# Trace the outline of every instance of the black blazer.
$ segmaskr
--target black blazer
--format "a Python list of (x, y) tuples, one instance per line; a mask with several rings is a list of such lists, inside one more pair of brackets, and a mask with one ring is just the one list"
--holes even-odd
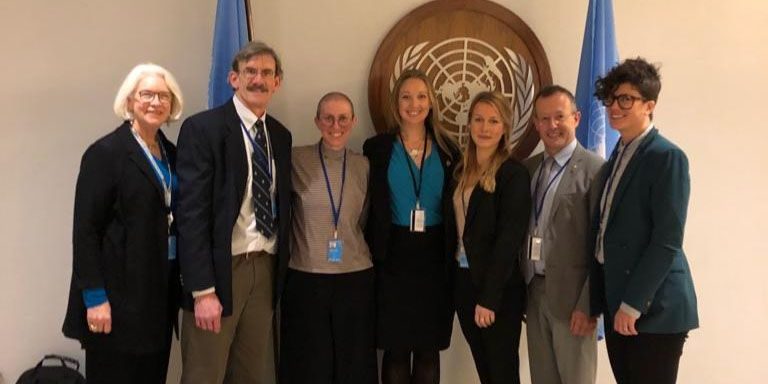
[[(370, 167), (369, 189), (370, 203), (370, 209), (365, 232), (365, 237), (375, 262), (386, 260), (391, 226), (390, 188), (388, 182), (388, 169), (394, 143), (398, 135), (391, 133), (382, 133), (368, 139), (364, 142), (363, 149), (364, 155), (369, 159)], [(444, 171), (443, 197), (448, 196), (454, 165), (458, 158), (459, 153), (457, 148), (450, 148), (451, 154), (445, 152), (437, 145), (433, 145), (432, 149), (436, 149), (441, 161)]]
[[(179, 177), (180, 195), (177, 215), (179, 236), (179, 258), (184, 292), (182, 305), (185, 309), (194, 310), (194, 304), (191, 292), (213, 287), (223, 307), (223, 316), (232, 315), (232, 255), (231, 251), (232, 233), (244, 196), (248, 173), (248, 160), (239, 117), (232, 100), (220, 106), (197, 114), (186, 119), (182, 125), (178, 139), (179, 151), (177, 170)], [(266, 124), (276, 165), (276, 195), (278, 232), (277, 257), (273, 306), (276, 304), (282, 290), (289, 257), (288, 241), (290, 225), (291, 155), (292, 138), (290, 132), (278, 121), (267, 114)]]
[[(62, 332), (68, 337), (80, 340), (84, 348), (101, 347), (116, 348), (129, 353), (147, 353), (159, 351), (167, 346), (169, 333), (177, 318), (179, 291), (178, 273), (174, 263), (168, 261), (168, 227), (163, 189), (143, 151), (131, 132), (130, 124), (126, 122), (111, 133), (93, 143), (83, 155), (76, 187), (74, 213), (73, 240), (73, 270), (66, 316)], [(91, 288), (104, 288), (111, 306), (112, 331), (109, 335), (89, 333), (86, 321), (86, 310), (81, 291)], [(176, 154), (174, 145), (159, 132), (173, 170), (175, 164)]]
[[(505, 288), (510, 284), (520, 285), (524, 290), (519, 261), (529, 225), (531, 205), (530, 188), (530, 179), (527, 169), (520, 163), (510, 158), (503, 163), (496, 173), (496, 187), (493, 193), (486, 192), (479, 185), (474, 189), (468, 202), (463, 239), (471, 276), (477, 291), (478, 304), (495, 312), (500, 308)], [(450, 198), (444, 199), (446, 232), (446, 248), (454, 264), (457, 245), (457, 233), (452, 198), (457, 182), (451, 182)]]

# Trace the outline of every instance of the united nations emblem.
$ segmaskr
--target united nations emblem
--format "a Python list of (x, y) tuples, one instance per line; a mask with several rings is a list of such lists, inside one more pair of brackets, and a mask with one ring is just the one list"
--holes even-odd
[(436, 91), (437, 105), (432, 107), (439, 113), (441, 121), (459, 143), (466, 144), (469, 105), (476, 94), (488, 90), (498, 91), (509, 100), (513, 111), (512, 132), (509, 143), (518, 157), (527, 157), (539, 139), (530, 127), (535, 91), (543, 85), (551, 84), (551, 74), (542, 47), (531, 30), (513, 13), (500, 5), (484, 0), (469, 1), (439, 0), (424, 5), (411, 12), (391, 30), (380, 47), (372, 66), (369, 82), (369, 106), (377, 131), (386, 131), (390, 112), (386, 101), (401, 73), (407, 69), (416, 68), (426, 73)]

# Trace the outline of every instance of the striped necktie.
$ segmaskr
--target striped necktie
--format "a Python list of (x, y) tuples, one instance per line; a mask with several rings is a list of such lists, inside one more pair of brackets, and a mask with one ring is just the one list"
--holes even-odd
[(267, 147), (264, 125), (263, 120), (257, 120), (254, 125), (255, 135), (255, 144), (251, 158), (252, 168), (252, 194), (254, 210), (256, 221), (256, 229), (266, 237), (271, 238), (275, 231), (275, 224), (271, 194), (270, 192), (272, 183), (271, 170)]

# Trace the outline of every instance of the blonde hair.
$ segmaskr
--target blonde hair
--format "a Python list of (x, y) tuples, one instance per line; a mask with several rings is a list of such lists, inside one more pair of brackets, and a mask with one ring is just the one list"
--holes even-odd
[(511, 156), (511, 152), (507, 144), (511, 129), (511, 122), (512, 112), (510, 104), (506, 101), (502, 95), (496, 92), (486, 92), (488, 91), (477, 94), (471, 103), (469, 111), (469, 120), (471, 126), (472, 116), (478, 103), (483, 103), (489, 105), (495, 108), (498, 112), (502, 121), (504, 129), (496, 150), (491, 158), (487, 168), (481, 173), (480, 166), (477, 161), (477, 150), (476, 145), (470, 137), (460, 163), (456, 167), (454, 171), (454, 179), (458, 182), (461, 191), (469, 185), (470, 180), (470, 175), (478, 174), (478, 185), (487, 192), (491, 193), (495, 191), (496, 183), (496, 173), (503, 163)]
[(447, 156), (451, 158), (453, 157), (454, 148), (459, 148), (448, 133), (445, 127), (441, 124), (439, 113), (437, 110), (438, 106), (433, 86), (425, 73), (416, 69), (408, 69), (402, 73), (395, 83), (391, 95), (389, 102), (393, 121), (391, 132), (395, 132), (399, 131), (402, 122), (398, 106), (400, 90), (405, 81), (412, 79), (419, 79), (426, 85), (428, 97), (430, 102), (430, 110), (425, 121), (425, 127), (427, 132), (432, 134), (438, 145)]
[(116, 95), (113, 106), (114, 113), (120, 118), (126, 120), (132, 120), (133, 116), (128, 107), (128, 98), (135, 92), (138, 85), (144, 78), (151, 76), (156, 76), (163, 79), (172, 95), (170, 116), (168, 120), (173, 121), (178, 120), (181, 115), (183, 107), (183, 97), (180, 88), (173, 75), (166, 69), (158, 65), (150, 63), (144, 63), (136, 66), (131, 70), (123, 81)]

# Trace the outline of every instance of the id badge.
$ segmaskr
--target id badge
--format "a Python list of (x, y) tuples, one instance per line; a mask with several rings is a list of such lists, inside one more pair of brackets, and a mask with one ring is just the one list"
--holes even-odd
[(342, 261), (343, 247), (343, 243), (341, 239), (330, 239), (328, 242), (328, 246), (327, 257), (328, 261), (332, 263), (341, 263)]
[(469, 268), (468, 261), (466, 254), (466, 253), (463, 247), (461, 247), (459, 257), (459, 267), (462, 268), (468, 269)]
[(177, 251), (177, 239), (175, 235), (172, 235), (168, 237), (168, 260), (174, 260), (176, 259)]
[(425, 232), (425, 226), (426, 214), (424, 210), (420, 208), (416, 208), (411, 211), (410, 232)]
[(535, 261), (541, 260), (541, 256), (542, 238), (537, 236), (530, 236), (529, 241), (529, 259)]

